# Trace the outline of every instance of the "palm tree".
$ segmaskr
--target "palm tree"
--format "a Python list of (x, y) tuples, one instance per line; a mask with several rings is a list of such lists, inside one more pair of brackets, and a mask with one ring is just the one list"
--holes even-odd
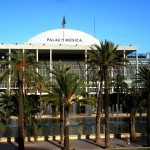
[[(117, 93), (117, 106), (119, 106), (120, 102), (120, 93), (124, 91), (124, 89), (126, 89), (128, 85), (127, 84), (125, 81), (125, 76), (121, 75), (122, 74), (118, 74), (115, 76), (116, 77), (112, 79), (112, 83), (111, 84), (114, 88)], [(118, 111), (117, 111), (117, 115), (118, 115)], [(117, 110), (117, 107), (116, 109)]]
[[(119, 46), (115, 46), (113, 43), (106, 40), (104, 41), (106, 42), (100, 42), (100, 46), (98, 45), (93, 45), (95, 46), (90, 48), (93, 50), (89, 51), (88, 56), (87, 62), (97, 66), (98, 67), (100, 71), (99, 70), (100, 77), (99, 81), (102, 85), (101, 80), (103, 77), (104, 79), (105, 86), (104, 90), (105, 96), (104, 94), (105, 110), (105, 147), (108, 148), (110, 147), (110, 140), (109, 133), (110, 135), (109, 118), (109, 74), (108, 72), (110, 68), (115, 66), (118, 65), (124, 66), (125, 64), (123, 63), (127, 60), (125, 59), (123, 59), (123, 55), (122, 52), (118, 51), (117, 52), (117, 47)], [(96, 135), (100, 135), (100, 133), (96, 133)], [(101, 112), (97, 112), (97, 114), (99, 113)]]
[[(32, 83), (41, 83), (42, 79), (40, 75), (36, 72), (36, 68), (40, 66), (39, 65), (38, 62), (36, 62), (34, 53), (29, 53), (28, 51), (18, 50), (13, 50), (10, 54), (6, 55), (8, 56), (6, 60), (2, 61), (2, 65), (1, 68), (4, 68), (2, 67), (7, 66), (7, 68), (1, 78), (1, 82), (3, 80), (7, 81), (11, 74), (11, 80), (16, 82), (18, 86), (18, 98), (17, 96), (18, 102), (18, 108), (19, 112), (18, 119), (18, 149), (20, 150), (24, 150), (24, 113), (23, 104), (24, 90), (25, 86), (27, 88), (32, 87)], [(32, 67), (33, 69), (30, 68)]]
[(59, 105), (60, 111), (60, 141), (61, 145), (63, 143), (64, 135), (64, 110), (63, 112), (64, 108), (64, 105), (62, 91), (61, 91), (59, 86), (59, 82), (61, 82), (61, 80), (62, 76), (68, 73), (70, 69), (70, 66), (69, 66), (65, 64), (60, 61), (55, 65), (53, 65), (53, 70), (50, 70), (50, 74), (51, 72), (53, 76), (52, 79), (53, 80), (50, 84), (50, 91), (48, 96), (49, 98), (48, 102), (52, 102), (52, 100), (54, 104)]
[(97, 63), (93, 62), (93, 58), (95, 59), (96, 56), (98, 56), (98, 51), (92, 51), (92, 53), (89, 52), (88, 55), (89, 53), (89, 59), (88, 57), (87, 63), (89, 63), (90, 64), (88, 68), (88, 70), (91, 69), (90, 74), (92, 74), (92, 79), (89, 74), (88, 82), (89, 81), (95, 82), (96, 87), (98, 88), (97, 81), (99, 81), (99, 88), (97, 96), (97, 103), (96, 101), (97, 105), (96, 112), (96, 117), (95, 132), (95, 142), (100, 144), (101, 143), (100, 134), (100, 129), (101, 115), (103, 107), (103, 93), (102, 95), (103, 89), (103, 84), (102, 86), (103, 78), (103, 73), (102, 69), (99, 69), (99, 72), (95, 71), (97, 70), (96, 67), (100, 68), (102, 67), (97, 65), (99, 65), (98, 61), (96, 66), (96, 64)]
[(146, 93), (147, 97), (147, 146), (150, 146), (150, 67), (148, 66), (143, 66), (139, 69), (138, 76), (138, 80), (142, 82), (143, 84), (144, 89), (147, 94)]
[(63, 65), (65, 64), (59, 63), (57, 65), (53, 66), (54, 71), (51, 71), (55, 80), (55, 83), (56, 81), (54, 88), (55, 86), (57, 90), (60, 95), (61, 99), (60, 99), (62, 104), (64, 108), (64, 150), (68, 150), (70, 149), (69, 138), (69, 113), (71, 105), (75, 102), (82, 101), (84, 98), (85, 94), (85, 90), (83, 82), (79, 79), (78, 75), (74, 74), (70, 74), (72, 73), (68, 72), (70, 68), (70, 67)]
[(69, 142), (69, 111), (72, 103), (76, 102), (77, 101), (82, 100), (80, 99), (83, 93), (83, 90), (86, 90), (81, 88), (83, 88), (83, 84), (79, 79), (77, 75), (73, 74), (67, 74), (63, 77), (62, 78), (60, 83), (59, 81), (59, 87), (62, 92), (63, 96), (64, 108), (64, 150), (68, 150), (70, 149)]
[(123, 103), (125, 106), (127, 110), (130, 114), (129, 122), (130, 132), (130, 138), (131, 142), (135, 142), (136, 140), (136, 129), (135, 125), (136, 115), (138, 113), (140, 113), (141, 108), (145, 103), (145, 102), (142, 98), (142, 93), (141, 89), (137, 88), (135, 84), (137, 83), (132, 83), (131, 88), (129, 88), (127, 89), (127, 93), (125, 95), (125, 101), (124, 99)]

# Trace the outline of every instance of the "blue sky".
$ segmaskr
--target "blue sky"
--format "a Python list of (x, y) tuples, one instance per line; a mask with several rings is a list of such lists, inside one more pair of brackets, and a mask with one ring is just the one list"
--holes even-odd
[[(62, 28), (62, 19), (65, 14), (66, 21), (66, 28), (79, 30), (85, 32), (94, 36), (101, 41), (103, 41), (106, 39), (116, 44), (123, 45), (133, 45), (137, 46), (140, 53), (145, 53), (150, 52), (150, 0), (0, 0), (0, 43), (10, 44), (11, 43), (23, 43), (32, 37), (42, 32), (49, 30), (55, 29)], [(95, 25), (93, 24), (95, 19)]]

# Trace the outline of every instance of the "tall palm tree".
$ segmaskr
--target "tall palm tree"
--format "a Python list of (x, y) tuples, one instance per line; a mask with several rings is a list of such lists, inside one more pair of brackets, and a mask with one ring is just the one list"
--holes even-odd
[(63, 96), (64, 110), (64, 150), (68, 150), (70, 149), (69, 142), (69, 111), (72, 103), (79, 101), (83, 93), (83, 90), (86, 90), (81, 88), (83, 88), (83, 84), (79, 79), (77, 75), (73, 74), (67, 74), (61, 78), (61, 82), (59, 82), (59, 87), (62, 92)]
[[(88, 69), (91, 69), (90, 74), (94, 75), (92, 77), (91, 79), (89, 76), (88, 81), (96, 82), (95, 83), (96, 87), (100, 90), (96, 91), (99, 92), (95, 95), (97, 95), (97, 99), (96, 104), (97, 102), (96, 113), (96, 117), (95, 132), (95, 142), (100, 144), (101, 143), (100, 134), (100, 129), (101, 115), (103, 107), (103, 93), (102, 95), (103, 89), (103, 84), (102, 86), (103, 78), (103, 72), (101, 68), (102, 67), (97, 65), (99, 65), (99, 62), (96, 66), (96, 64), (97, 63), (93, 62), (93, 58), (96, 59), (94, 58), (98, 55), (98, 51), (92, 51), (92, 53), (89, 52), (89, 54), (88, 52), (89, 56), (87, 62), (88, 64), (89, 62), (89, 66)], [(96, 70), (98, 69), (96, 69), (98, 67), (99, 69), (98, 73)], [(99, 86), (97, 85), (97, 81), (99, 81)]]
[[(1, 68), (7, 66), (7, 68), (3, 74), (1, 78), (1, 82), (3, 80), (7, 81), (11, 74), (11, 80), (16, 82), (18, 86), (18, 108), (19, 112), (18, 119), (18, 150), (24, 150), (24, 116), (23, 101), (24, 91), (24, 87), (28, 87), (26, 88), (32, 87), (32, 83), (38, 83), (42, 81), (42, 77), (36, 72), (36, 68), (40, 66), (39, 65), (38, 62), (36, 62), (34, 53), (29, 53), (28, 51), (18, 50), (13, 50), (10, 54), (6, 55), (8, 56), (7, 59), (1, 62), (2, 63)], [(32, 67), (33, 69), (30, 68)]]
[[(106, 40), (104, 42), (100, 42), (100, 46), (98, 45), (94, 45), (94, 47), (91, 47), (92, 50), (88, 52), (88, 57), (87, 62), (97, 66), (99, 68), (100, 72), (100, 78), (99, 82), (103, 82), (101, 80), (102, 77), (104, 80), (105, 85), (104, 89), (104, 93), (105, 111), (105, 147), (108, 148), (110, 147), (110, 140), (109, 133), (110, 135), (109, 118), (109, 74), (108, 72), (110, 68), (115, 66), (118, 65), (124, 66), (125, 64), (123, 63), (127, 60), (123, 58), (123, 53), (117, 50), (118, 46), (115, 46), (113, 43)], [(98, 134), (100, 135), (100, 133), (95, 133)], [(97, 112), (97, 114), (99, 113), (101, 112)]]
[(138, 76), (138, 80), (142, 82), (143, 84), (144, 89), (147, 94), (147, 146), (150, 146), (150, 66), (143, 66), (139, 69)]
[(66, 74), (69, 72), (70, 68), (70, 66), (65, 64), (60, 61), (55, 65), (53, 65), (53, 70), (50, 70), (50, 74), (51, 72), (53, 76), (52, 77), (52, 83), (50, 83), (51, 88), (49, 93), (49, 97), (50, 96), (48, 101), (50, 102), (52, 101), (58, 105), (59, 105), (60, 111), (60, 141), (61, 145), (63, 143), (64, 135), (64, 108), (63, 96), (62, 91), (61, 91), (59, 86), (59, 82), (61, 82), (61, 78)]
[(85, 88), (83, 83), (84, 82), (79, 79), (78, 75), (74, 74), (72, 74), (67, 70), (71, 69), (63, 64), (58, 63), (57, 65), (53, 66), (53, 69), (55, 70), (52, 71), (53, 75), (53, 77), (55, 80), (56, 81), (55, 86), (58, 91), (58, 93), (61, 93), (61, 103), (63, 104), (64, 110), (64, 150), (68, 150), (70, 149), (69, 138), (69, 113), (71, 105), (75, 102), (81, 101), (84, 99), (85, 93)]

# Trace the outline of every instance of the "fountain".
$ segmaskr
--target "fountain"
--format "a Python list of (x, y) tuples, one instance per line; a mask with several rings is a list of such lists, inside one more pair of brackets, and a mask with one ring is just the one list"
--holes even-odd
[[(94, 108), (91, 106), (87, 104), (85, 106), (85, 115), (78, 115), (77, 112), (77, 103), (73, 103), (70, 114), (70, 134), (85, 134), (89, 135), (90, 134), (94, 134), (95, 130), (95, 116), (91, 116), (91, 113)], [(52, 113), (52, 110), (51, 105), (49, 105), (42, 111), (49, 115), (47, 118), (42, 118), (40, 113), (37, 119), (38, 119), (40, 125), (43, 130), (43, 135), (59, 135), (59, 118), (53, 117), (50, 114)], [(110, 133), (114, 134), (125, 133), (129, 133), (129, 128), (128, 117), (113, 116), (114, 112), (114, 104), (113, 106), (109, 108), (110, 114)], [(140, 118), (136, 118), (136, 132), (143, 133), (147, 132), (146, 131), (146, 117), (142, 117)], [(10, 136), (17, 136), (17, 131), (18, 127), (17, 124), (18, 122), (16, 118), (12, 117), (9, 123), (7, 128), (10, 130)], [(102, 116), (101, 123), (101, 133), (105, 134), (105, 130), (104, 119)], [(28, 131), (29, 126), (28, 123), (26, 127), (27, 131), (27, 135), (30, 134)], [(122, 113), (122, 105), (118, 106), (120, 107), (120, 113)], [(116, 109), (118, 113), (118, 107), (116, 104)]]
[(77, 115), (77, 104), (75, 103), (73, 103), (72, 114), (73, 116)]
[(90, 116), (91, 114), (91, 105), (87, 104), (85, 106), (85, 112), (86, 116)]
[[(95, 117), (90, 116), (86, 116), (76, 117), (71, 116), (70, 119), (70, 134), (73, 135), (85, 134), (87, 135), (94, 134), (95, 130)], [(110, 133), (112, 134), (125, 133), (129, 133), (129, 127), (128, 118), (126, 117), (120, 118), (122, 117), (110, 117)], [(43, 135), (59, 135), (59, 118), (55, 118), (51, 117), (49, 118), (44, 118), (40, 119), (40, 123), (43, 130)], [(146, 133), (146, 117), (141, 117), (143, 118), (137, 118), (136, 121), (136, 131), (139, 133)], [(10, 131), (10, 133), (9, 131), (10, 136), (15, 137), (17, 136), (17, 120), (13, 118), (12, 118), (8, 127)], [(105, 132), (104, 118), (102, 118), (101, 123), (101, 133), (104, 134)], [(29, 126), (26, 127), (27, 131), (27, 135), (30, 135), (29, 130), (28, 132)]]

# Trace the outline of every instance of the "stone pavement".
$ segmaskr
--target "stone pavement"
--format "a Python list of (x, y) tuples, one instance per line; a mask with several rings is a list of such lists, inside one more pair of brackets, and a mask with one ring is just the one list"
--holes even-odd
[[(122, 139), (114, 138), (110, 139), (111, 149), (131, 149), (136, 148), (134, 149), (143, 148), (141, 147), (145, 148), (146, 142), (146, 138), (144, 137), (140, 138), (137, 138), (137, 142), (135, 143), (128, 143), (128, 140), (126, 139)], [(50, 141), (46, 141), (30, 142), (25, 142), (25, 150), (60, 150), (62, 149), (62, 145), (60, 145), (58, 141), (54, 140), (48, 140)], [(89, 139), (79, 139), (77, 140), (70, 140), (70, 146), (72, 149), (79, 150), (97, 150), (104, 149), (104, 139), (102, 139), (102, 143), (98, 145), (99, 144), (94, 143), (93, 140)], [(11, 143), (1, 142), (0, 145), (0, 150), (17, 150), (17, 143), (13, 142)], [(150, 147), (149, 148), (150, 150)]]

